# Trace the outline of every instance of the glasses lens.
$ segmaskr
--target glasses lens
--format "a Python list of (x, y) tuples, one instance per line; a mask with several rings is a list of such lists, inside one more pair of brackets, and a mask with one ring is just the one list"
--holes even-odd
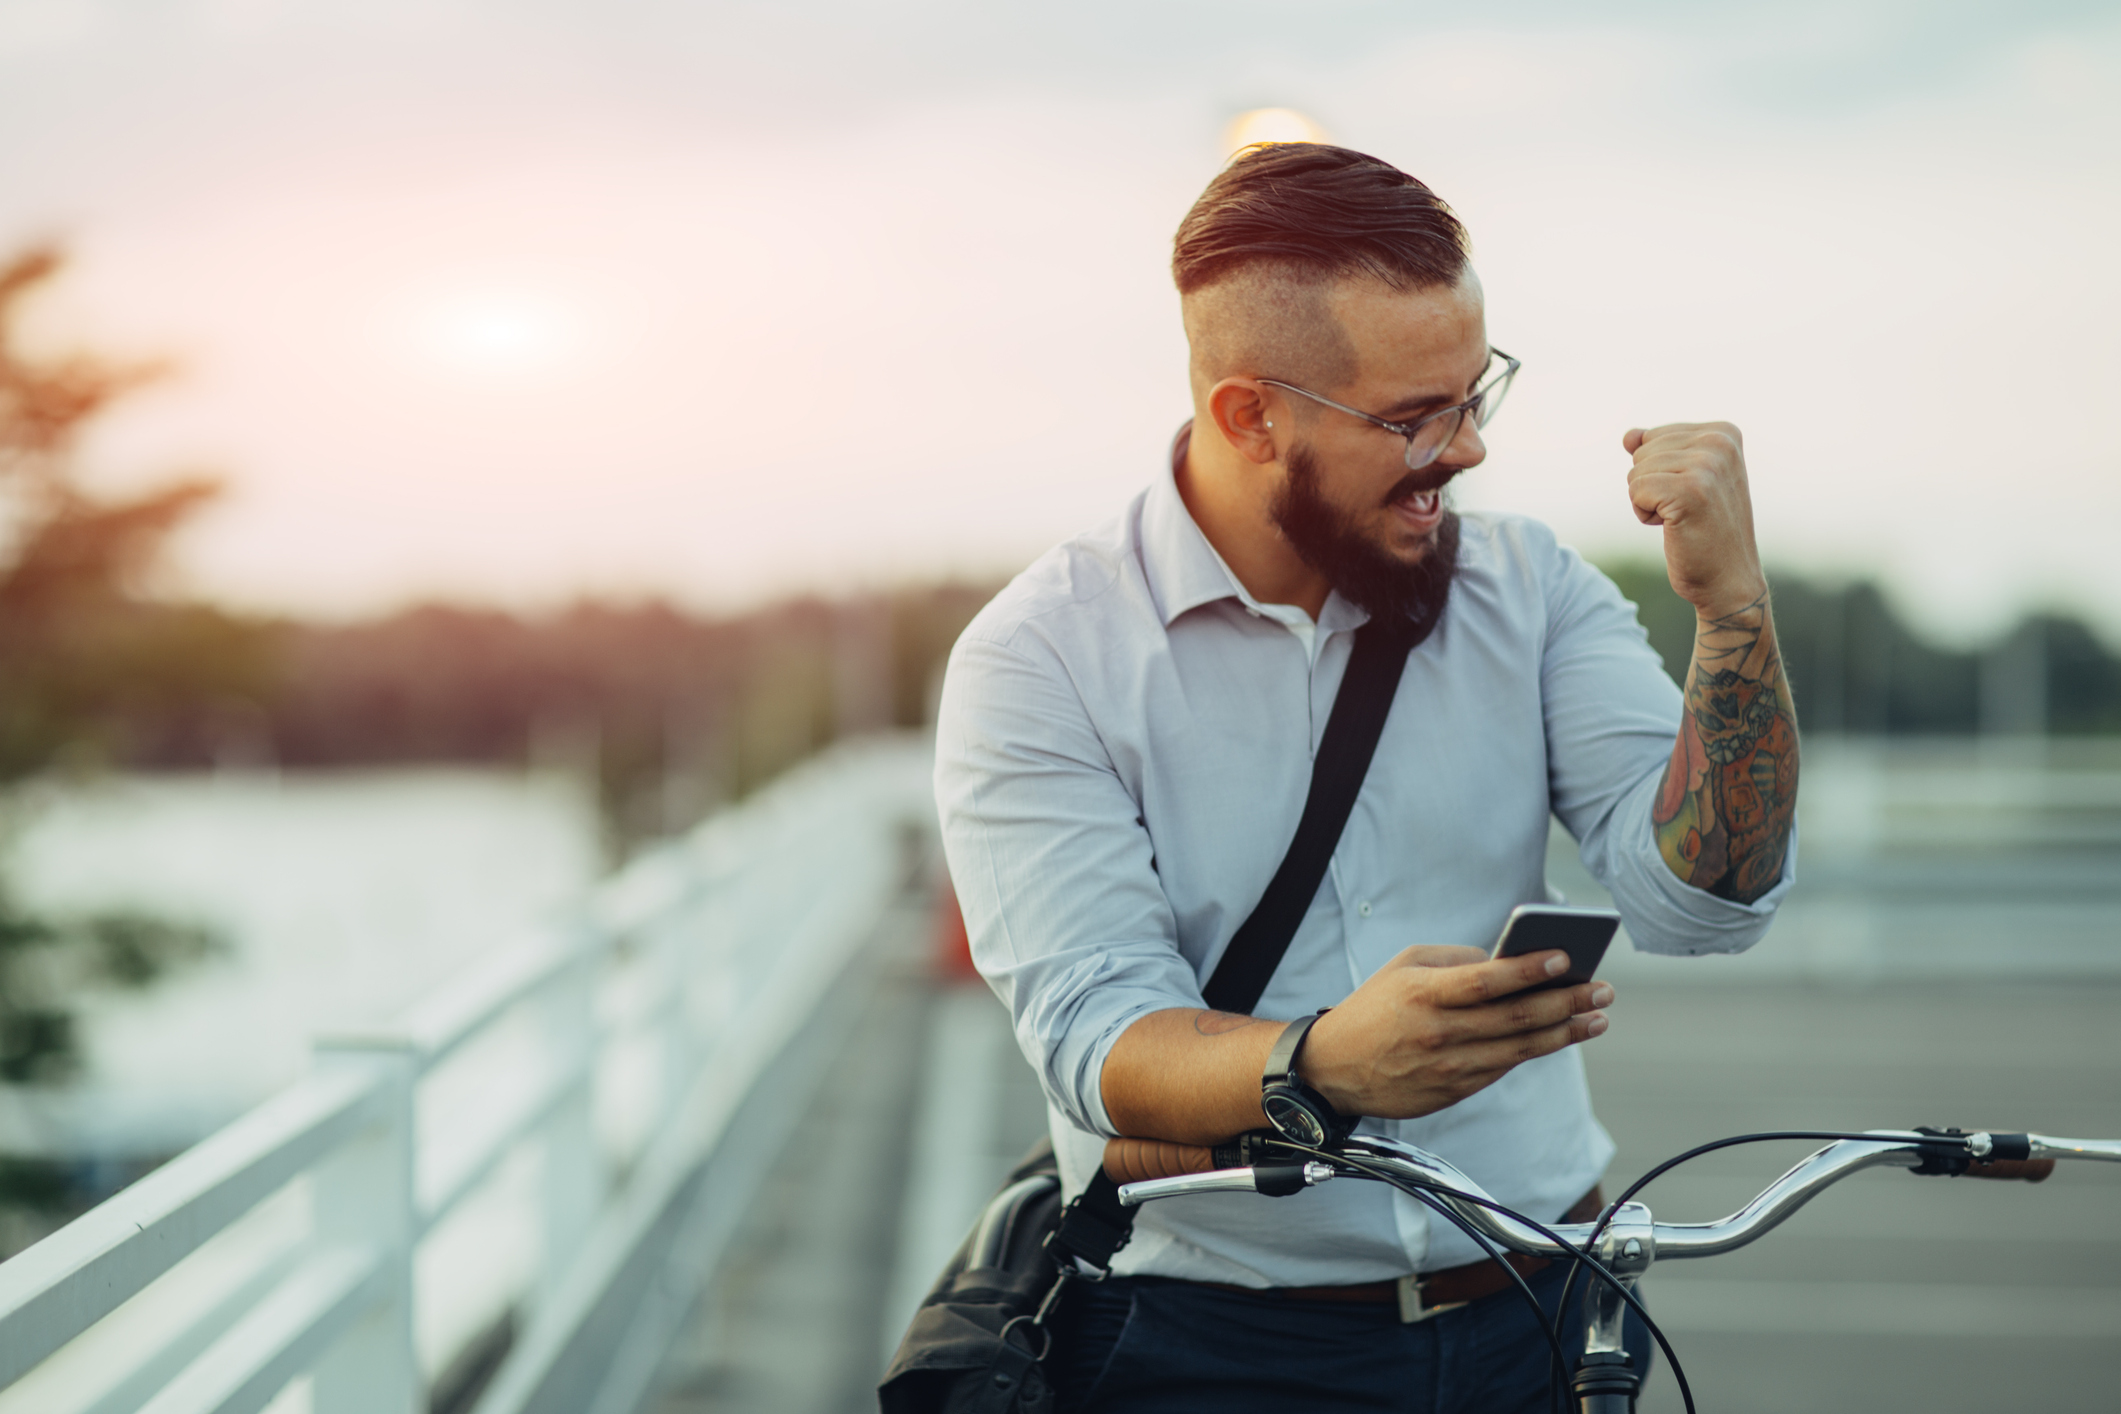
[(1433, 463), (1458, 434), (1463, 418), (1463, 408), (1452, 408), (1420, 424), (1406, 443), (1405, 463), (1409, 470), (1420, 470)]
[(1487, 384), (1479, 391), (1480, 402), (1476, 426), (1483, 428), (1490, 422), (1506, 397), (1514, 376), (1514, 370), (1504, 361), (1502, 373)]

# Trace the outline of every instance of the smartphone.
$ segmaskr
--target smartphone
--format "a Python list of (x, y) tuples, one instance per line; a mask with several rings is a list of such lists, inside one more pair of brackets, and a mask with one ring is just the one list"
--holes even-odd
[(1565, 973), (1523, 990), (1539, 991), (1576, 986), (1593, 980), (1598, 965), (1620, 922), (1620, 915), (1612, 910), (1576, 908), (1542, 904), (1525, 904), (1513, 909), (1490, 956), (1498, 959), (1557, 949), (1567, 952), (1570, 964)]

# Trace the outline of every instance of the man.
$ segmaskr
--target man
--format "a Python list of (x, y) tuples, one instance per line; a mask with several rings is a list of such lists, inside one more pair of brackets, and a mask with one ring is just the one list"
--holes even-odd
[[(1080, 1190), (1114, 1134), (1203, 1143), (1262, 1127), (1261, 1071), (1284, 1026), (1328, 1006), (1303, 1047), (1298, 1073), (1345, 1115), (1451, 1160), (1503, 1202), (1548, 1222), (1585, 1212), (1614, 1147), (1592, 1116), (1577, 1045), (1604, 1032), (1613, 990), (1603, 982), (1527, 995), (1562, 955), (1489, 962), (1484, 954), (1513, 905), (1549, 898), (1543, 871), (1550, 813), (1572, 833), (1642, 949), (1677, 955), (1739, 951), (1760, 938), (1789, 883), (1797, 742), (1754, 539), (1740, 438), (1727, 423), (1628, 431), (1628, 496), (1643, 523), (1661, 527), (1671, 583), (1699, 612), (1699, 636), (1682, 698), (1613, 585), (1528, 518), (1451, 513), (1445, 488), (1486, 457), (1481, 435), (1518, 365), (1490, 348), (1463, 228), (1427, 187), (1377, 159), (1327, 145), (1248, 149), (1214, 180), (1179, 228), (1173, 261), (1191, 353), (1193, 417), (1159, 478), (1112, 523), (1049, 552), (981, 612), (952, 653), (938, 728), (937, 788), (949, 861), (980, 970), (1011, 1010), (1020, 1045), (1043, 1081), (1066, 1190)], [(1064, 1407), (1106, 1410), (1545, 1409), (1547, 1348), (1520, 1301), (1470, 1240), (1380, 1184), (1338, 1183), (1283, 1199), (1206, 1195), (1145, 1208), (1107, 1283), (1071, 1290), (1067, 1346), (1055, 1360)], [(1377, 614), (1438, 622), (1409, 658), (1372, 764), (1317, 895), (1253, 1017), (1204, 1011), (1200, 990), (1288, 848), (1356, 628)], [(1561, 1274), (1551, 1265), (1531, 1277), (1551, 1305)]]

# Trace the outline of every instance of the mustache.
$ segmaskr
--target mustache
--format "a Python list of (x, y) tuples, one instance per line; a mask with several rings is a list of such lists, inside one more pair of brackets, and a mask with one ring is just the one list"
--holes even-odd
[(1389, 505), (1408, 496), (1441, 490), (1460, 473), (1461, 468), (1432, 466), (1417, 472), (1410, 472), (1393, 485), (1384, 498), (1384, 503)]

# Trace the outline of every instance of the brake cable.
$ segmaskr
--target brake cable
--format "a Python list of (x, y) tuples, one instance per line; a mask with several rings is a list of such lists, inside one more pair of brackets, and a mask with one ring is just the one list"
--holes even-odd
[(1437, 1198), (1420, 1190), (1411, 1190), (1410, 1194), (1455, 1225), (1511, 1278), (1518, 1292), (1531, 1308), (1535, 1324), (1550, 1346), (1550, 1407), (1554, 1405), (1568, 1381), (1566, 1354), (1561, 1343), (1561, 1320), (1558, 1307), (1556, 1316), (1550, 1321), (1524, 1277), (1489, 1240), (1460, 1215), (1452, 1211)]
[(1532, 1301), (1540, 1325), (1566, 1373), (1566, 1358), (1561, 1351), (1559, 1333), (1566, 1305), (1559, 1302), (1553, 1324), (1549, 1327), (1545, 1314), (1522, 1277), (1468, 1222), (1427, 1196), (1432, 1194), (1453, 1197), (1518, 1221), (1574, 1257), (1569, 1277), (1572, 1282), (1576, 1266), (1587, 1266), (1638, 1315), (1671, 1366), (1687, 1414), (1696, 1414), (1690, 1387), (1673, 1347), (1637, 1296), (1602, 1264), (1545, 1226), (1496, 1201), (1438, 1184), (1407, 1178), (1345, 1152), (1332, 1152), (1279, 1139), (1279, 1145), (1350, 1169), (1403, 1191), (1441, 1212), (1477, 1242), (1515, 1278), (1524, 1295)]
[(1383, 1180), (1403, 1189), (1416, 1186), (1472, 1203), (1516, 1220), (1567, 1252), (1574, 1253), (1573, 1264), (1587, 1267), (1618, 1294), (1642, 1321), (1671, 1366), (1687, 1414), (1696, 1414), (1689, 1383), (1672, 1346), (1639, 1298), (1601, 1263), (1545, 1226), (1497, 1202), (1438, 1184), (1418, 1183), (1414, 1180), (1390, 1176)]

